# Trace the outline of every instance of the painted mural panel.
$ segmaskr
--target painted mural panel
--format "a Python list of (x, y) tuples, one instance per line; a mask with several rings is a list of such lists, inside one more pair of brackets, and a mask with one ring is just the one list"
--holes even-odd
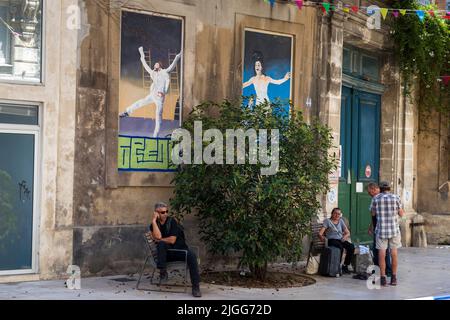
[(290, 107), (289, 102), (292, 98), (292, 88), (293, 44), (293, 36), (289, 35), (250, 29), (245, 29), (244, 39), (243, 88), (243, 96), (250, 97), (246, 102), (249, 105), (254, 105), (262, 103), (266, 100), (273, 103), (277, 102), (281, 103), (283, 107), (281, 111), (284, 115), (289, 116), (290, 112)]
[(176, 17), (123, 11), (121, 23), (121, 68), (119, 102), (119, 120), (118, 167), (120, 171), (172, 171), (176, 169), (168, 163), (172, 146), (170, 140), (170, 136), (173, 130), (180, 127), (182, 111), (182, 75), (183, 19)]

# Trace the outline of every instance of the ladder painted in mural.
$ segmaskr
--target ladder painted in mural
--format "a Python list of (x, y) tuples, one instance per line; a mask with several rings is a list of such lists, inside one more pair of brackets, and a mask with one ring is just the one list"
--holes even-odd
[[(146, 71), (144, 67), (142, 65), (142, 71), (143, 77), (142, 75), (143, 83), (143, 88), (148, 89), (151, 87), (152, 81), (150, 74)], [(153, 67), (151, 61), (151, 52), (149, 48), (148, 50), (144, 50), (144, 54), (145, 60), (151, 69)]]
[[(175, 109), (174, 118), (174, 120), (179, 120), (180, 118), (180, 105), (179, 101), (180, 95), (180, 85), (178, 69), (178, 62), (170, 74), (170, 94), (172, 94), (177, 97), (178, 97)], [(169, 65), (173, 64), (172, 63), (175, 59), (177, 54), (175, 53), (170, 53), (170, 51), (168, 55), (169, 61)]]
[[(174, 120), (180, 120), (180, 105), (179, 101), (180, 93), (180, 85), (178, 69), (178, 63), (169, 75), (170, 79), (169, 95), (170, 94), (178, 98), (176, 104), (174, 116)], [(144, 67), (142, 67), (143, 88), (147, 89), (151, 88), (152, 80), (150, 76), (146, 71)], [(144, 50), (144, 54), (145, 60), (151, 69), (152, 67), (151, 55), (151, 51), (150, 49)], [(168, 52), (169, 66), (174, 61), (177, 54)]]

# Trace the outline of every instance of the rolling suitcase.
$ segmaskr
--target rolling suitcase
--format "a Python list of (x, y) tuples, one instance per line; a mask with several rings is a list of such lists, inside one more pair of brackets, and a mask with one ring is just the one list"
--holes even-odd
[(340, 264), (341, 258), (341, 250), (336, 247), (331, 246), (323, 248), (323, 253), (321, 254), (319, 268), (319, 273), (324, 276), (337, 277), (341, 275), (341, 268)]

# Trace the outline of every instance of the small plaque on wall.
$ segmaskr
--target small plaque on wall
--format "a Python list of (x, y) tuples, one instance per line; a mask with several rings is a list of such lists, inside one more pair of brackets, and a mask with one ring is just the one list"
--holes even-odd
[(362, 193), (364, 189), (363, 187), (363, 183), (361, 182), (357, 182), (356, 185), (356, 192), (358, 193)]

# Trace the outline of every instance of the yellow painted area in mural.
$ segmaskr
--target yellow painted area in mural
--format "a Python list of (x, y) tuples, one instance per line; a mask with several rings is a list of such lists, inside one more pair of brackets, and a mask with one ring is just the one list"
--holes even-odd
[(172, 140), (165, 138), (135, 137), (123, 136), (119, 136), (118, 151), (118, 168), (122, 171), (175, 171), (177, 166), (171, 165), (170, 161), (173, 145)]
[[(125, 80), (122, 79), (120, 82), (119, 97), (119, 113), (126, 111), (126, 108), (131, 105), (135, 102), (141, 99), (146, 97), (149, 93), (149, 88), (143, 88), (141, 80), (137, 81)], [(179, 99), (179, 95), (172, 92), (169, 92), (166, 97), (164, 103), (162, 119), (165, 120), (175, 120), (175, 112), (177, 100)], [(133, 112), (132, 117), (139, 117), (144, 118), (155, 119), (155, 115), (156, 105), (152, 103)]]

